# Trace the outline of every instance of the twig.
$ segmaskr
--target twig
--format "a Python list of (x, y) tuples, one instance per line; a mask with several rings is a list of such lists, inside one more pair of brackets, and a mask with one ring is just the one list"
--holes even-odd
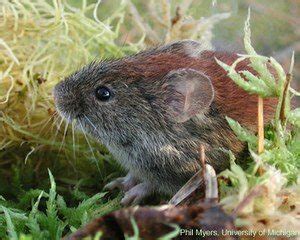
[(172, 26), (176, 24), (182, 17), (182, 13), (180, 8), (178, 5), (176, 9), (175, 15), (171, 20)]
[(168, 30), (165, 37), (165, 43), (167, 43), (179, 37), (181, 33), (181, 28), (183, 24), (184, 15), (183, 14), (180, 7), (178, 6), (176, 9), (176, 13), (175, 17), (171, 20), (171, 26)]
[(294, 51), (293, 53), (289, 73), (287, 73), (286, 78), (284, 84), (284, 88), (283, 93), (282, 100), (280, 108), (280, 114), (279, 118), (280, 118), (282, 124), (284, 125), (286, 120), (286, 100), (288, 96), (288, 92), (289, 86), (293, 76), (292, 73), (294, 62)]
[(264, 150), (264, 128), (263, 111), (263, 98), (260, 96), (258, 96), (258, 154), (261, 154)]
[[(260, 155), (264, 150), (264, 128), (263, 111), (263, 98), (260, 96), (258, 96), (258, 154)], [(258, 169), (258, 171), (259, 175), (263, 175), (263, 170), (260, 166)]]
[(284, 125), (286, 120), (286, 99), (288, 91), (289, 86), (291, 81), (292, 76), (289, 72), (286, 76), (286, 81), (285, 79), (284, 85), (283, 96), (280, 109), (280, 119), (282, 124)]

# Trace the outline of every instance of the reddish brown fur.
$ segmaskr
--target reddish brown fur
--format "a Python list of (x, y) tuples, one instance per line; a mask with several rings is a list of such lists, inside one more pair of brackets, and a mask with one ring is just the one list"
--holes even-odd
[[(143, 55), (133, 58), (127, 58), (123, 63), (125, 66), (123, 74), (129, 76), (133, 79), (137, 77), (143, 76), (143, 79), (158, 79), (172, 70), (182, 68), (191, 68), (202, 72), (211, 78), (215, 91), (215, 102), (217, 107), (223, 114), (232, 118), (251, 129), (255, 129), (257, 122), (257, 105), (258, 99), (257, 95), (251, 95), (238, 86), (227, 76), (226, 71), (219, 66), (215, 60), (216, 58), (230, 65), (237, 59), (237, 55), (233, 53), (208, 51), (203, 51), (200, 58), (188, 57), (184, 55), (169, 53), (147, 55)], [(273, 117), (277, 101), (274, 98), (264, 99), (264, 115), (266, 123)], [(237, 65), (236, 70), (248, 70), (256, 75), (255, 71), (248, 66), (248, 61), (242, 61)]]

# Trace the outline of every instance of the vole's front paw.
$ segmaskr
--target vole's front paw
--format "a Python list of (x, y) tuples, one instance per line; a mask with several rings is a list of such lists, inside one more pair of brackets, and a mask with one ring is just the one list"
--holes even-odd
[(127, 191), (132, 188), (137, 184), (137, 181), (128, 173), (125, 177), (121, 177), (116, 179), (112, 181), (106, 185), (105, 184), (104, 189), (111, 190), (118, 188), (126, 192)]
[(147, 183), (141, 183), (139, 184), (138, 184), (129, 190), (130, 191), (125, 192), (125, 196), (122, 198), (121, 203), (124, 206), (134, 205), (138, 205), (144, 198), (148, 196), (152, 193), (152, 189), (150, 185)]

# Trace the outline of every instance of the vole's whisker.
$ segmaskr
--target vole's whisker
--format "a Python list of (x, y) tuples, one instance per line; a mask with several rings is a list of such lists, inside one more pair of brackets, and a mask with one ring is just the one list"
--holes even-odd
[(55, 120), (54, 120), (51, 126), (51, 132), (53, 130), (54, 126), (56, 126), (57, 123), (60, 118), (60, 117), (61, 116), (58, 115), (54, 116)]
[(64, 120), (63, 118), (62, 118), (59, 124), (60, 125), (57, 125), (55, 124), (57, 128), (56, 132), (54, 136), (54, 138), (52, 142), (52, 146), (53, 146), (57, 137), (59, 131)]
[(97, 133), (98, 131), (96, 127), (85, 114), (84, 116), (86, 119), (92, 126)]
[[(98, 134), (100, 134), (97, 128), (96, 127), (89, 118), (85, 115), (84, 116), (86, 119), (91, 125)], [(101, 176), (102, 176), (102, 175), (101, 174)]]
[(56, 111), (51, 114), (53, 118), (54, 117), (58, 117), (59, 115), (57, 111)]
[(69, 124), (70, 119), (70, 115), (69, 115), (65, 124), (65, 127), (62, 140), (59, 150), (59, 153), (61, 151), (62, 147), (64, 144), (66, 137)]
[(60, 132), (60, 129), (64, 120), (64, 118), (61, 118), (61, 120), (59, 124), (57, 124), (59, 125), (55, 124), (57, 129), (56, 133), (56, 135), (59, 130)]
[(74, 130), (75, 126), (74, 127), (75, 123), (76, 120), (73, 120), (71, 124), (72, 128), (72, 136), (73, 150), (73, 156), (76, 162), (76, 147), (75, 132), (75, 128)]
[(52, 115), (44, 124), (44, 125), (40, 130), (38, 133), (39, 137), (40, 136), (42, 132), (49, 123), (49, 122), (55, 118), (55, 115)]
[(52, 123), (50, 127), (48, 129), (44, 134), (45, 135), (47, 135), (49, 131), (53, 132), (54, 125), (55, 127), (56, 125), (56, 124), (60, 118), (59, 115), (54, 115), (56, 116), (52, 116), (54, 117), (54, 121), (52, 121)]
[(80, 120), (79, 123), (79, 124), (83, 133), (87, 143), (90, 149), (90, 151), (91, 151), (95, 162), (98, 170), (100, 174), (101, 178), (103, 177), (101, 173), (99, 165), (96, 157), (93, 150), (91, 145), (89, 141), (87, 136), (86, 135), (85, 130), (84, 132), (83, 126)]

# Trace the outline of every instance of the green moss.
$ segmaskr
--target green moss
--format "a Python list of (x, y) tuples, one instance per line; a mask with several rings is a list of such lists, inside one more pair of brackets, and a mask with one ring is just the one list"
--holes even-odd
[[(298, 191), (294, 192), (294, 188), (300, 189), (299, 181), (300, 177), (300, 156), (299, 125), (296, 123), (300, 120), (298, 113), (299, 109), (290, 110), (290, 94), (284, 95), (284, 84), (287, 80), (287, 76), (281, 66), (275, 59), (258, 55), (252, 46), (250, 38), (251, 34), (250, 29), (250, 10), (245, 26), (245, 33), (244, 42), (247, 55), (241, 55), (236, 62), (229, 66), (217, 60), (219, 64), (228, 72), (228, 76), (240, 87), (252, 94), (260, 95), (262, 97), (278, 97), (278, 104), (273, 123), (266, 128), (265, 150), (262, 154), (257, 154), (257, 137), (250, 132), (233, 119), (227, 118), (228, 123), (240, 140), (248, 144), (252, 160), (244, 170), (234, 162), (234, 158), (232, 156), (231, 167), (220, 174), (220, 190), (222, 198), (221, 201), (228, 211), (233, 211), (243, 200), (248, 199), (248, 204), (239, 213), (241, 217), (252, 219), (249, 223), (254, 227), (258, 218), (262, 216), (264, 219), (268, 219), (273, 222), (276, 221), (280, 222), (284, 227), (288, 224), (284, 221), (297, 221), (293, 211), (281, 211), (281, 209), (286, 209), (294, 204), (298, 201), (300, 196)], [(250, 65), (258, 74), (257, 78), (244, 71), (236, 72), (235, 69), (236, 63), (245, 59), (249, 59)], [(283, 98), (286, 98), (285, 102), (285, 106), (288, 123), (282, 120), (280, 117), (281, 108), (283, 104)], [(269, 66), (276, 70), (277, 76), (277, 80), (270, 74)], [(294, 60), (292, 55), (290, 73), (292, 73)], [(286, 203), (282, 199), (281, 192), (285, 192)], [(290, 229), (297, 229), (297, 227), (289, 226)], [(284, 217), (288, 216), (289, 220)], [(285, 126), (289, 123), (289, 127)]]

